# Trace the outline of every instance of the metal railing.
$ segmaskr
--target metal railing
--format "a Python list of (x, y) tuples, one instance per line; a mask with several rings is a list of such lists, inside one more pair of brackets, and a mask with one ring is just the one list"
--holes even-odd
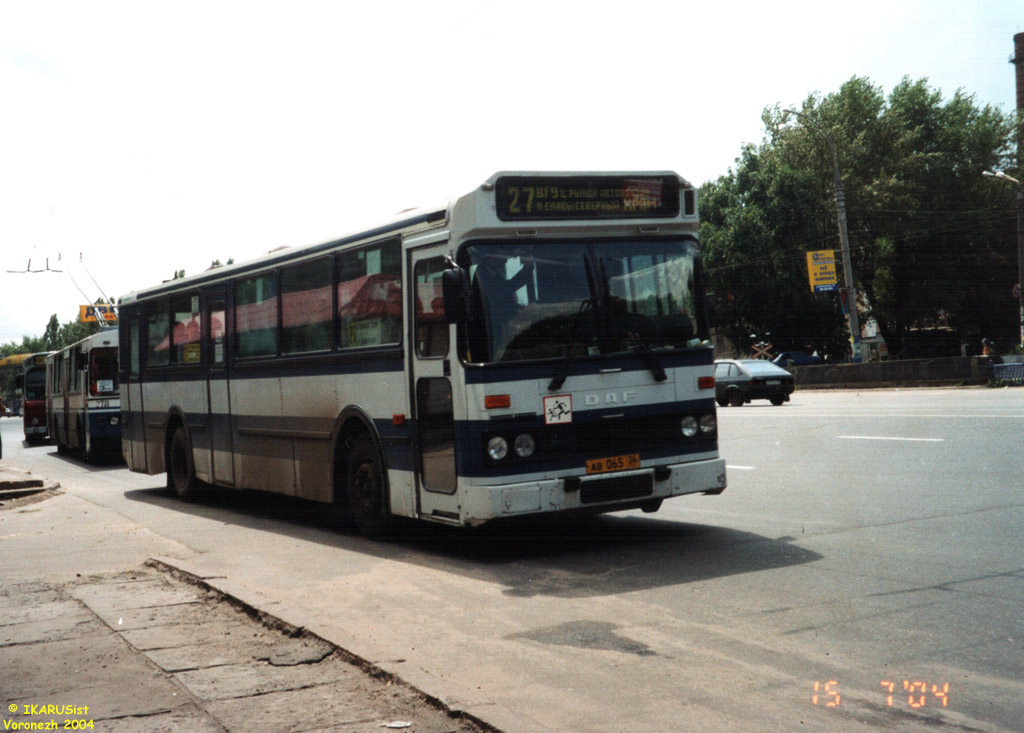
[(993, 380), (1018, 385), (1024, 385), (1024, 363), (1006, 363), (991, 365), (991, 375)]

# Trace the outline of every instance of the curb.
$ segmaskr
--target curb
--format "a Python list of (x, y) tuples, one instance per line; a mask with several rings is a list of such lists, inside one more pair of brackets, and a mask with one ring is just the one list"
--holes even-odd
[[(308, 637), (329, 645), (338, 652), (349, 662), (367, 674), (407, 688), (433, 707), (446, 713), (454, 719), (466, 719), (492, 733), (501, 733), (505, 730), (546, 730), (534, 721), (528, 720), (498, 704), (473, 704), (464, 708), (454, 708), (444, 703), (441, 698), (424, 691), (377, 664), (340, 646), (312, 628), (316, 622), (303, 623), (303, 611), (281, 603), (232, 581), (223, 575), (212, 574), (187, 561), (168, 557), (153, 557), (146, 560), (145, 565), (213, 593), (259, 622), (294, 637)], [(489, 721), (480, 717), (481, 712), (487, 714)]]
[(29, 472), (6, 466), (0, 469), (0, 485), (0, 501), (20, 498), (56, 489), (61, 485), (57, 482), (38, 478)]

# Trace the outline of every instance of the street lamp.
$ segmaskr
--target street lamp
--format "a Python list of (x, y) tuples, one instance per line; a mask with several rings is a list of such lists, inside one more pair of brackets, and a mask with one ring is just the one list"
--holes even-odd
[(832, 153), (834, 172), (834, 182), (838, 224), (845, 277), (845, 289), (847, 296), (848, 321), (852, 339), (852, 361), (857, 363), (862, 361), (859, 319), (847, 227), (844, 190), (839, 168), (837, 150), (830, 137), (805, 114), (791, 109), (784, 109), (783, 113), (795, 115), (803, 124), (819, 134), (827, 143)]
[(986, 170), (982, 172), (984, 176), (996, 178), (1009, 182), (1017, 187), (1016, 200), (1018, 259), (1018, 282), (1016, 289), (1019, 307), (1020, 337), (1020, 346), (1024, 349), (1024, 290), (1024, 240), (1024, 186), (1019, 180), (1000, 171), (994, 172)]

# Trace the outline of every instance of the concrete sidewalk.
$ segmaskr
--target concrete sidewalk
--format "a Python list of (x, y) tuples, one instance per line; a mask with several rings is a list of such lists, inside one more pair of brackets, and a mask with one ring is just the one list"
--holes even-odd
[(150, 568), (134, 572), (88, 577), (69, 584), (23, 583), (0, 587), (0, 721), (6, 730), (39, 730), (48, 725), (105, 731), (247, 731), (255, 727), (278, 731), (324, 730), (371, 731), (390, 728), (437, 733), (491, 730), (466, 719), (453, 719), (445, 709), (396, 679), (370, 675), (335, 646), (292, 627), (274, 625), (268, 616), (260, 622), (219, 595)]
[(396, 729), (434, 733), (470, 733), (497, 729), (468, 715), (455, 712), (396, 677), (307, 630), (281, 620), (257, 597), (214, 587), (226, 579), (204, 579), (173, 568), (166, 560), (128, 571), (95, 572), (96, 563), (83, 563), (81, 547), (54, 554), (41, 553), (40, 542), (64, 540), (59, 524), (42, 535), (35, 524), (52, 513), (45, 508), (74, 500), (58, 490), (57, 484), (6, 464), (0, 466), (0, 511), (5, 552), (39, 552), (42, 562), (61, 565), (43, 581), (22, 573), (18, 581), (0, 576), (0, 723), (4, 730), (81, 729), (100, 731), (249, 731), (255, 728), (285, 731), (328, 730), (365, 732)]

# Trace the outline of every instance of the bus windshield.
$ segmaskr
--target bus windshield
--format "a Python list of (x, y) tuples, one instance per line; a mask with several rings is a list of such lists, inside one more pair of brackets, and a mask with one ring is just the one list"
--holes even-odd
[(117, 374), (118, 370), (118, 350), (114, 348), (95, 348), (90, 352), (89, 361), (89, 394), (95, 396), (107, 396), (117, 394), (118, 390)]
[(46, 395), (46, 372), (44, 368), (34, 367), (25, 372), (24, 385), (24, 399), (28, 401), (45, 399)]
[(480, 363), (616, 354), (641, 349), (676, 349), (700, 347), (708, 332), (699, 275), (699, 251), (694, 241), (632, 241), (589, 242), (485, 242), (469, 244), (463, 251), (460, 264), (469, 269), (473, 291), (467, 329), (467, 361)]

